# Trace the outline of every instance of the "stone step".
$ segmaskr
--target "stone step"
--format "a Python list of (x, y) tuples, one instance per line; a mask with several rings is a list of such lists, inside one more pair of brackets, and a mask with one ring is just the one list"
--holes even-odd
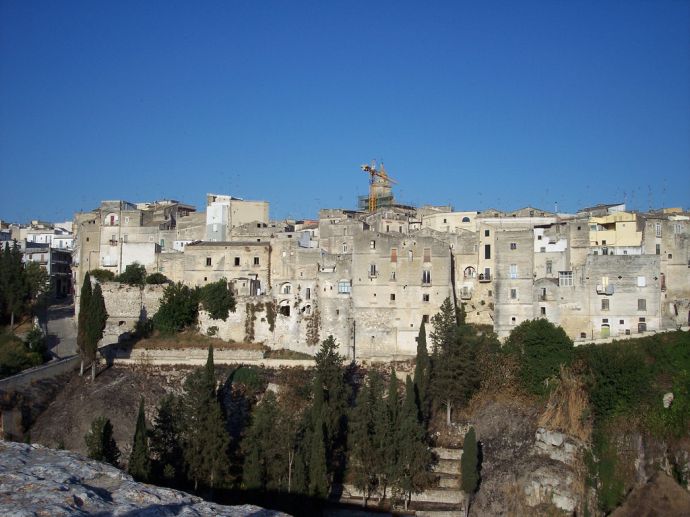
[(460, 485), (460, 479), (456, 477), (441, 477), (439, 480), (439, 488), (459, 489)]
[(449, 460), (441, 459), (432, 467), (432, 471), (436, 473), (455, 475), (460, 474), (460, 462), (455, 460)]
[(451, 504), (462, 504), (464, 497), (460, 490), (448, 489), (430, 489), (418, 494), (412, 494), (411, 502), (426, 503)]
[(460, 461), (462, 456), (462, 449), (457, 449), (443, 448), (437, 447), (439, 448), (433, 448), (432, 450), (436, 455), (439, 459), (448, 460), (453, 460)]
[(418, 510), (414, 513), (416, 517), (464, 517), (464, 511), (460, 510)]

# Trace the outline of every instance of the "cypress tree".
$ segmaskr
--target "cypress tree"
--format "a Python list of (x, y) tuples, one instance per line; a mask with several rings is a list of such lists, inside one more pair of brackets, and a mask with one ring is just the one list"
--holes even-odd
[(282, 469), (271, 468), (277, 455), (277, 444), (275, 438), (275, 428), (278, 418), (278, 407), (276, 398), (273, 392), (268, 391), (261, 402), (255, 408), (252, 417), (252, 421), (243, 444), (246, 453), (243, 474), (244, 483), (248, 488), (265, 490), (269, 485), (276, 487), (280, 485), (279, 477)]
[(429, 385), (431, 373), (431, 363), (427, 348), (425, 323), (422, 321), (417, 339), (417, 355), (414, 374), (414, 384), (419, 415), (420, 420), (426, 425), (429, 418)]
[(312, 436), (309, 463), (309, 494), (314, 497), (323, 498), (327, 498), (329, 491), (328, 474), (326, 456), (326, 446), (325, 442), (326, 436), (326, 428), (325, 424), (319, 422), (316, 426), (315, 431)]
[(179, 481), (183, 473), (184, 467), (182, 458), (183, 454), (181, 445), (180, 406), (179, 400), (173, 395), (166, 395), (160, 402), (151, 433), (150, 448), (155, 459), (154, 463), (156, 476), (161, 481), (174, 484)]
[(93, 419), (90, 430), (84, 437), (88, 452), (88, 457), (95, 460), (109, 463), (117, 467), (120, 454), (119, 450), (113, 436), (113, 428), (109, 419), (103, 416)]
[(96, 362), (98, 351), (98, 343), (102, 338), (108, 317), (100, 284), (96, 284), (89, 302), (89, 310), (87, 327), (86, 356), (91, 362), (92, 366), (92, 382), (95, 378), (96, 366)]
[(395, 372), (392, 367), (388, 387), (388, 392), (386, 400), (386, 436), (385, 459), (386, 468), (385, 466), (384, 495), (385, 497), (385, 487), (396, 483), (398, 472), (397, 465), (399, 449), (397, 429), (399, 425), (400, 402), (399, 393), (399, 383)]
[(83, 374), (85, 361), (87, 353), (89, 335), (91, 302), (92, 294), (92, 287), (89, 273), (87, 272), (84, 278), (80, 293), (78, 324), (77, 344), (81, 359), (80, 372), (81, 377)]
[(148, 482), (151, 476), (151, 463), (149, 451), (147, 432), (144, 409), (144, 400), (141, 396), (135, 431), (132, 444), (132, 450), (128, 465), (128, 472), (138, 481)]
[(463, 447), (463, 453), (461, 459), (461, 490), (466, 493), (465, 502), (465, 514), (468, 514), (472, 499), (479, 486), (479, 463), (478, 446), (474, 428), (470, 427), (464, 438)]
[(366, 506), (366, 502), (376, 485), (377, 478), (376, 465), (378, 453), (376, 439), (376, 419), (381, 417), (376, 412), (376, 401), (373, 396), (373, 374), (369, 374), (368, 382), (363, 383), (358, 395), (349, 423), (348, 440), (351, 444), (350, 453), (349, 469), (355, 487), (362, 491), (363, 495), (362, 500), (363, 506)]

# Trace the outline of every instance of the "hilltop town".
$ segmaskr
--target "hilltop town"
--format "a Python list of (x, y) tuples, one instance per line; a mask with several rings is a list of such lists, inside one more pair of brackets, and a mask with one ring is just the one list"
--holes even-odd
[[(690, 324), (690, 258), (688, 242), (690, 214), (678, 207), (642, 212), (627, 211), (625, 204), (604, 204), (582, 208), (572, 215), (530, 207), (513, 210), (456, 211), (450, 206), (408, 206), (396, 203), (388, 174), (372, 167), (370, 195), (360, 197), (358, 209), (321, 209), (317, 219), (273, 221), (269, 216), (269, 202), (247, 200), (228, 195), (208, 194), (204, 212), (175, 199), (146, 203), (103, 201), (97, 209), (76, 214), (73, 224), (50, 225), (36, 221), (32, 225), (3, 232), (3, 239), (19, 238), (27, 260), (37, 260), (48, 269), (56, 296), (79, 292), (86, 271), (104, 270), (119, 274), (132, 264), (144, 265), (148, 273), (159, 272), (171, 281), (199, 287), (225, 278), (237, 298), (237, 311), (224, 321), (199, 318), (202, 333), (216, 325), (218, 338), (239, 341), (250, 339), (272, 348), (289, 349), (313, 354), (319, 337), (333, 335), (345, 357), (387, 359), (414, 355), (420, 324), (435, 314), (446, 297), (465, 306), (469, 323), (491, 326), (501, 339), (524, 320), (544, 318), (562, 327), (576, 343), (669, 330)], [(142, 314), (154, 314), (162, 289), (142, 295), (104, 287), (111, 334), (132, 329)], [(247, 317), (256, 318), (247, 336)]]

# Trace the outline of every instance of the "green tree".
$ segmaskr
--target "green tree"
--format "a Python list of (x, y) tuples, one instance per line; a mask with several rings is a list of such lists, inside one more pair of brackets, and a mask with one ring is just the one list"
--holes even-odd
[(221, 319), (225, 321), (229, 315), (229, 312), (235, 312), (236, 308), (236, 303), (232, 292), (228, 285), (228, 281), (224, 278), (218, 281), (203, 286), (200, 290), (200, 299), (203, 309), (207, 311), (212, 319)]
[(29, 349), (28, 345), (15, 335), (8, 333), (0, 333), (0, 378), (2, 378), (13, 375), (25, 369), (39, 365), (43, 362), (42, 356), (36, 351)]
[(185, 393), (182, 398), (183, 444), (184, 457), (188, 474), (196, 491), (200, 485), (212, 489), (222, 485), (228, 473), (228, 455), (229, 439), (220, 405), (216, 395), (216, 384), (213, 360), (213, 350), (210, 346), (206, 366), (193, 372), (185, 381)]
[(504, 346), (505, 352), (517, 356), (520, 362), (520, 368), (519, 375), (522, 386), (528, 391), (537, 395), (544, 395), (550, 392), (549, 380), (558, 376), (561, 364), (567, 366), (571, 364), (574, 354), (572, 340), (568, 337), (563, 329), (543, 318), (525, 321), (512, 330)]
[(146, 277), (146, 284), (156, 285), (160, 285), (169, 282), (169, 279), (163, 274), (159, 272), (154, 272)]
[(275, 437), (275, 426), (279, 417), (277, 400), (273, 391), (268, 391), (253, 411), (252, 420), (243, 443), (245, 451), (245, 460), (243, 472), (244, 485), (249, 489), (259, 489), (264, 490), (269, 486), (276, 487), (280, 486), (280, 480), (276, 478), (276, 469), (272, 468), (277, 459), (279, 446)]
[(27, 289), (22, 260), (22, 254), (15, 240), (11, 248), (7, 242), (0, 258), (0, 290), (3, 300), (3, 307), (6, 315), (10, 316), (10, 329), (14, 329), (15, 316), (20, 315), (22, 313), (27, 296)]
[(397, 449), (394, 478), (397, 492), (403, 496), (405, 511), (407, 508), (412, 494), (421, 492), (428, 487), (431, 481), (430, 468), (432, 457), (430, 450), (425, 441), (425, 431), (418, 418), (418, 410), (414, 385), (409, 376), (406, 381), (405, 399), (400, 412), (396, 429), (395, 442)]
[(135, 286), (143, 286), (146, 282), (146, 269), (144, 265), (135, 262), (126, 266), (125, 271), (118, 275), (115, 279), (117, 282), (124, 283)]
[(326, 498), (329, 493), (328, 471), (326, 454), (327, 454), (326, 440), (327, 432), (326, 425), (319, 421), (315, 427), (311, 443), (309, 466), (309, 495), (320, 498)]
[(461, 489), (465, 494), (464, 504), (465, 508), (465, 514), (468, 515), (472, 499), (479, 486), (479, 456), (478, 445), (474, 428), (470, 427), (464, 438), (463, 447), (463, 451), (461, 459)]
[(184, 473), (184, 465), (182, 447), (182, 432), (180, 418), (182, 412), (180, 408), (180, 400), (175, 396), (170, 394), (161, 399), (151, 432), (150, 447), (154, 460), (153, 466), (156, 477), (166, 483), (175, 484), (180, 481)]
[(144, 400), (141, 396), (135, 431), (132, 444), (132, 451), (129, 459), (128, 468), (128, 472), (138, 481), (146, 482), (150, 480), (151, 476), (151, 462), (149, 452), (148, 440), (144, 409)]
[(85, 356), (91, 363), (91, 381), (95, 380), (96, 366), (98, 350), (98, 342), (102, 339), (108, 316), (100, 284), (96, 284), (90, 300), (87, 318), (86, 343)]
[(94, 278), (100, 283), (111, 281), (115, 280), (115, 275), (112, 271), (103, 269), (94, 269), (89, 272), (92, 278)]
[(198, 290), (190, 288), (180, 283), (175, 283), (167, 286), (164, 291), (160, 307), (153, 319), (155, 328), (164, 333), (173, 333), (178, 332), (185, 328), (193, 325), (196, 321), (198, 313)]
[(87, 352), (89, 336), (90, 320), (91, 300), (93, 292), (89, 272), (86, 272), (80, 292), (79, 303), (77, 345), (81, 359), (80, 370), (80, 376), (83, 376), (84, 368)]
[(381, 479), (381, 485), (382, 497), (385, 498), (386, 492), (388, 486), (396, 486), (398, 478), (398, 458), (400, 450), (398, 441), (399, 437), (397, 430), (400, 423), (400, 416), (401, 404), (399, 390), (399, 381), (393, 368), (391, 367), (384, 413), (385, 417), (381, 419), (382, 423), (386, 427), (383, 431), (386, 441), (386, 446), (384, 450), (385, 464), (384, 470), (385, 472)]
[(434, 315), (431, 319), (433, 329), (430, 334), (433, 346), (433, 352), (438, 353), (451, 346), (455, 339), (458, 330), (457, 313), (449, 296), (443, 302), (438, 313)]
[(429, 388), (431, 373), (431, 362), (427, 348), (425, 323), (422, 321), (417, 339), (417, 352), (414, 376), (414, 385), (416, 392), (417, 404), (421, 421), (426, 425), (429, 418)]
[(24, 264), (24, 268), (25, 291), (29, 302), (34, 302), (41, 299), (41, 297), (46, 295), (50, 288), (50, 278), (47, 271), (37, 262), (29, 261)]
[(88, 452), (88, 457), (95, 460), (109, 463), (117, 467), (120, 454), (119, 450), (113, 436), (113, 428), (109, 419), (103, 416), (93, 419), (90, 430), (85, 436), (85, 441)]

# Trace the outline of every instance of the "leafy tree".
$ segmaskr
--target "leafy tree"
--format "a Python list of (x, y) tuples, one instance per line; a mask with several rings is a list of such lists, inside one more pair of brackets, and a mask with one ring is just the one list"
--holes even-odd
[(146, 282), (146, 269), (144, 265), (135, 262), (126, 266), (125, 271), (118, 275), (115, 279), (118, 282), (136, 286), (143, 286)]
[(433, 329), (430, 334), (433, 346), (433, 352), (437, 353), (450, 346), (453, 342), (458, 329), (457, 315), (449, 296), (443, 302), (438, 313), (431, 318), (431, 321)]
[(406, 381), (405, 399), (400, 412), (396, 429), (395, 442), (397, 449), (394, 478), (397, 491), (403, 495), (405, 511), (413, 493), (419, 493), (429, 486), (431, 479), (429, 469), (432, 459), (430, 450), (425, 442), (425, 431), (418, 418), (418, 409), (413, 381), (408, 377)]
[(115, 275), (112, 271), (103, 269), (94, 269), (89, 272), (91, 276), (101, 283), (115, 280)]
[(414, 385), (416, 392), (417, 404), (421, 421), (426, 425), (429, 418), (429, 386), (431, 374), (431, 362), (427, 348), (425, 323), (422, 321), (417, 339), (417, 354), (414, 375)]
[(93, 419), (90, 430), (85, 436), (85, 440), (88, 452), (88, 457), (95, 460), (109, 463), (117, 467), (120, 454), (119, 450), (113, 436), (113, 428), (109, 419), (103, 416)]
[(146, 277), (146, 284), (156, 285), (160, 285), (169, 282), (169, 279), (163, 274), (159, 272), (154, 272)]
[(142, 396), (140, 403), (132, 446), (132, 450), (128, 465), (128, 473), (132, 475), (137, 481), (147, 482), (151, 476), (151, 463), (149, 451), (147, 432), (144, 409), (144, 400)]
[(531, 393), (538, 395), (546, 395), (550, 390), (549, 379), (557, 377), (561, 365), (569, 366), (573, 358), (573, 343), (562, 328), (557, 326), (545, 319), (526, 320), (512, 330), (504, 346), (505, 351), (518, 357), (520, 361), (520, 370), (519, 375), (522, 386)]
[(327, 455), (327, 449), (326, 445), (327, 433), (326, 425), (319, 421), (315, 427), (311, 442), (310, 458), (309, 465), (309, 494), (314, 497), (326, 498), (329, 492), (328, 471), (326, 453)]
[(29, 261), (24, 264), (24, 271), (25, 291), (29, 302), (41, 299), (41, 297), (47, 294), (50, 288), (50, 278), (47, 271), (37, 262)]
[(461, 459), (461, 489), (465, 494), (465, 514), (468, 515), (472, 498), (479, 486), (479, 454), (475, 431), (473, 427), (470, 427), (464, 438), (463, 447), (463, 451)]
[(30, 351), (38, 355), (42, 361), (46, 361), (49, 355), (46, 346), (46, 338), (42, 330), (38, 327), (34, 326), (27, 334), (25, 338), (25, 344)]
[(166, 333), (174, 333), (192, 325), (196, 322), (198, 311), (198, 290), (189, 288), (181, 283), (175, 283), (167, 286), (164, 291), (160, 307), (153, 319), (155, 328), (160, 331)]
[(169, 483), (174, 483), (180, 480), (184, 472), (184, 463), (182, 457), (180, 414), (181, 414), (179, 399), (173, 395), (166, 395), (160, 402), (151, 433), (150, 448), (154, 458), (153, 469), (157, 478)]
[(212, 489), (222, 484), (228, 473), (228, 455), (229, 439), (219, 401), (217, 400), (215, 374), (213, 360), (213, 349), (209, 345), (209, 353), (206, 366), (193, 372), (185, 381), (185, 393), (182, 398), (183, 444), (184, 457), (189, 477), (194, 484), (195, 491), (201, 485)]
[(79, 303), (77, 345), (80, 355), (81, 360), (80, 371), (80, 376), (83, 376), (84, 366), (87, 352), (89, 336), (90, 320), (91, 300), (93, 292), (89, 273), (86, 272), (80, 292)]
[(91, 381), (95, 380), (96, 366), (96, 362), (98, 351), (98, 342), (102, 339), (108, 316), (100, 284), (97, 284), (93, 290), (90, 300), (87, 318), (86, 322), (87, 326), (86, 334), (85, 353), (86, 358), (91, 361)]
[(9, 333), (2, 333), (0, 336), (0, 379), (17, 373), (28, 368), (39, 365), (43, 362), (42, 356), (36, 351), (31, 350), (21, 339)]
[(229, 315), (229, 312), (235, 312), (236, 308), (236, 303), (232, 292), (228, 285), (227, 280), (224, 278), (218, 281), (203, 286), (200, 290), (200, 300), (203, 308), (208, 312), (212, 319), (221, 319), (225, 321)]
[(14, 327), (15, 316), (21, 314), (27, 297), (27, 288), (24, 273), (24, 269), (22, 261), (22, 254), (16, 242), (16, 240), (11, 248), (7, 242), (3, 252), (0, 256), (0, 292), (2, 293), (4, 313), (10, 316), (10, 329)]

